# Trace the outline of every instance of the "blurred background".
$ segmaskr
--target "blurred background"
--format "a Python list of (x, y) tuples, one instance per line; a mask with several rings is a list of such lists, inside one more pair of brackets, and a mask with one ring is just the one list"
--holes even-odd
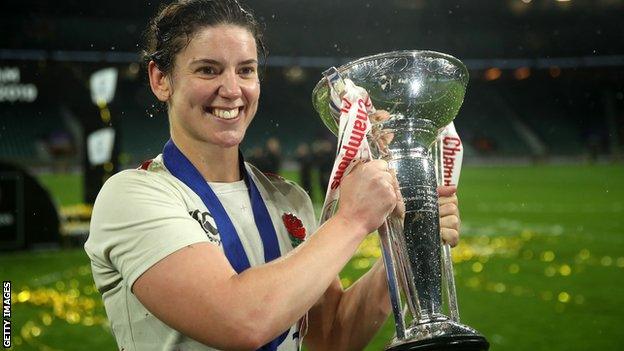
[[(466, 149), (459, 190), (462, 218), (462, 241), (453, 251), (462, 321), (480, 330), (490, 341), (492, 350), (621, 350), (624, 294), (624, 30), (624, 0), (403, 0), (367, 1), (345, 0), (260, 0), (246, 2), (265, 25), (269, 55), (263, 75), (261, 105), (242, 148), (249, 159), (263, 170), (281, 174), (302, 184), (320, 207), (336, 144), (312, 108), (311, 93), (323, 70), (366, 55), (395, 50), (416, 49), (440, 51), (454, 56), (466, 63), (471, 77), (464, 103), (455, 122)], [(108, 350), (116, 348), (100, 298), (91, 278), (89, 260), (80, 247), (87, 236), (91, 205), (103, 181), (119, 170), (136, 167), (159, 153), (168, 138), (167, 116), (148, 88), (145, 70), (139, 61), (143, 30), (161, 1), (31, 1), (5, 3), (0, 18), (0, 277), (12, 283), (12, 341), (14, 350)], [(377, 236), (369, 236), (341, 276), (348, 287), (380, 256)], [(382, 350), (394, 333), (390, 320), (366, 350)]]

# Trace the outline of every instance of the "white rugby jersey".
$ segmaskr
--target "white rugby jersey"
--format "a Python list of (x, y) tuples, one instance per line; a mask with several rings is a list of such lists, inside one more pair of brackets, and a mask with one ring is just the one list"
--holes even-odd
[[(177, 332), (152, 315), (138, 300), (131, 291), (131, 287), (138, 277), (161, 259), (186, 246), (201, 242), (210, 242), (222, 248), (216, 224), (199, 196), (171, 174), (164, 166), (162, 154), (139, 169), (123, 171), (113, 176), (105, 183), (94, 204), (89, 237), (85, 245), (85, 250), (90, 258), (93, 276), (97, 287), (101, 293), (112, 330), (120, 350), (130, 351), (153, 350), (215, 350)], [(275, 176), (267, 177), (250, 164), (244, 164), (263, 197), (276, 232), (281, 253), (285, 254), (294, 248), (282, 218), (284, 213), (291, 213), (300, 218), (308, 234), (316, 231), (316, 222), (310, 198), (298, 185)], [(235, 227), (252, 266), (265, 264), (263, 249), (254, 220), (245, 183), (211, 184)], [(278, 351), (298, 350), (298, 325), (293, 325)]]

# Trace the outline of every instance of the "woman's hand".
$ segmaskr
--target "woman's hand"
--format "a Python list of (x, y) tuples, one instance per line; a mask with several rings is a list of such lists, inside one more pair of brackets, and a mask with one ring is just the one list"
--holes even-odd
[(458, 204), (458, 199), (456, 194), (457, 188), (453, 186), (441, 186), (437, 188), (439, 199), (440, 229), (442, 239), (452, 247), (456, 246), (459, 240), (460, 226), (460, 218)]
[(343, 178), (340, 188), (340, 201), (339, 210), (335, 215), (353, 224), (353, 228), (360, 228), (366, 232), (361, 234), (366, 235), (376, 230), (393, 210), (397, 203), (398, 184), (394, 175), (388, 167), (388, 162), (381, 160), (373, 160), (365, 163), (360, 163), (353, 167), (350, 173)]

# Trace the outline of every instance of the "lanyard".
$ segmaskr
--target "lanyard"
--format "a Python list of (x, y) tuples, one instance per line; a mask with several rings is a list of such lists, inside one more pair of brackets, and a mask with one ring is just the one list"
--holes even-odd
[[(200, 197), (215, 221), (226, 257), (236, 272), (240, 273), (250, 267), (249, 260), (234, 226), (232, 222), (220, 201), (201, 174), (170, 139), (165, 145), (163, 151), (164, 164), (171, 174), (184, 183)], [(239, 161), (241, 173), (246, 183), (251, 201), (254, 220), (260, 234), (263, 245), (265, 262), (269, 262), (279, 257), (280, 253), (277, 235), (266, 206), (257, 187), (245, 168), (241, 155)], [(258, 350), (264, 351), (275, 351), (287, 335), (287, 331)]]

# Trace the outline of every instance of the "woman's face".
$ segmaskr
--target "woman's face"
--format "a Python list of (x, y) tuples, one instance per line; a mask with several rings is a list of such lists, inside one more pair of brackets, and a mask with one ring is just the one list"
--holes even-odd
[(206, 143), (226, 148), (236, 146), (241, 142), (257, 110), (260, 91), (256, 42), (252, 34), (245, 28), (234, 25), (218, 25), (201, 29), (196, 33), (187, 47), (177, 54), (172, 72), (168, 78), (171, 85), (171, 92), (168, 101), (171, 129), (174, 140), (182, 138), (190, 141)]

